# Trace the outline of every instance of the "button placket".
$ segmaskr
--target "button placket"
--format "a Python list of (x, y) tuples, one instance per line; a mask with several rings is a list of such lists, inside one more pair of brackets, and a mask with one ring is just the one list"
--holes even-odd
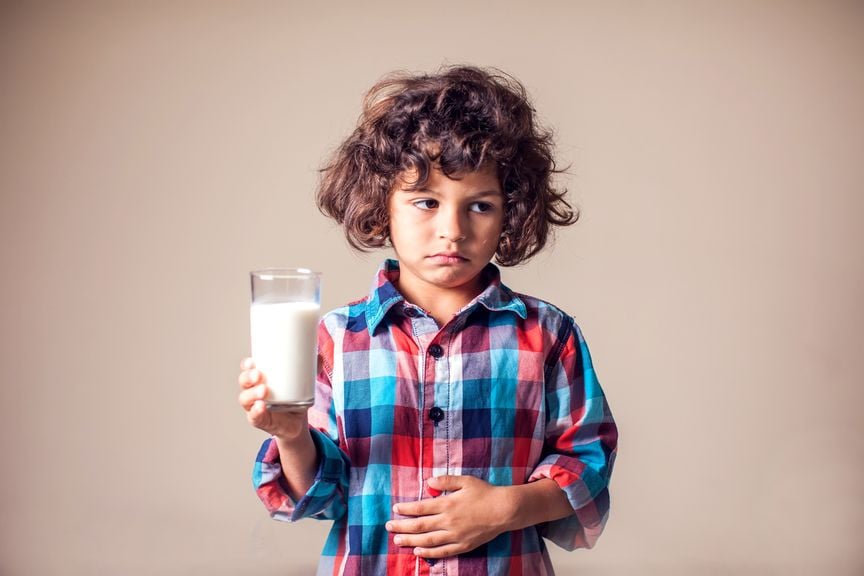
[[(449, 473), (450, 468), (449, 441), (446, 425), (442, 430), (439, 425), (447, 418), (445, 410), (449, 402), (449, 370), (448, 363), (440, 360), (445, 357), (445, 348), (440, 344), (434, 343), (427, 346), (425, 357), (421, 361), (424, 366), (423, 387), (424, 404), (427, 408), (425, 416), (432, 425), (430, 440), (432, 474)], [(446, 573), (447, 560), (424, 559), (429, 568), (429, 574), (442, 574)], [(444, 436), (445, 444), (443, 450), (435, 450), (436, 440), (440, 440)], [(447, 397), (442, 396), (442, 386), (446, 391)], [(436, 404), (444, 401), (444, 408)]]
[[(445, 415), (443, 410), (438, 405), (433, 405), (428, 412), (428, 416), (436, 428), (443, 419)], [(442, 347), (437, 343), (429, 346), (428, 351), (429, 355), (437, 361), (443, 357), (444, 351)], [(438, 383), (438, 375), (441, 371), (437, 365), (433, 363), (431, 367), (433, 371), (433, 376), (432, 380), (433, 384), (433, 389), (432, 393), (434, 401), (435, 389)]]

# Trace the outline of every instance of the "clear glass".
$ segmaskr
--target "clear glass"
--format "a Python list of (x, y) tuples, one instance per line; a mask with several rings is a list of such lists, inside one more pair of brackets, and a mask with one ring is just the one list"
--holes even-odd
[(269, 391), (267, 406), (274, 409), (301, 409), (313, 404), (317, 364), (317, 334), (320, 312), (321, 274), (304, 268), (269, 268), (251, 272), (251, 299), (250, 314), (251, 336), (251, 355), (258, 369), (265, 375)]

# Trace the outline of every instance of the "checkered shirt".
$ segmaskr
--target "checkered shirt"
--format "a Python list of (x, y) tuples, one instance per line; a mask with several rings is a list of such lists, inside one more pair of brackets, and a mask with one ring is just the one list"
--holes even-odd
[[(378, 272), (370, 296), (325, 314), (319, 326), (319, 365), (314, 406), (309, 409), (310, 430), (321, 461), (309, 492), (295, 501), (285, 489), (276, 441), (266, 439), (257, 456), (253, 476), (255, 489), (273, 518), (292, 522), (307, 517), (334, 521), (318, 565), (318, 575), (367, 575), (441, 574), (450, 576), (523, 574), (536, 575), (554, 574), (543, 538), (569, 550), (592, 547), (606, 525), (610, 503), (608, 487), (617, 449), (617, 428), (595, 373), (583, 334), (571, 317), (547, 302), (513, 292), (501, 283), (499, 269), (491, 263), (482, 272), (487, 288), (442, 327), (424, 310), (406, 301), (396, 288), (400, 264), (387, 259)], [(430, 563), (413, 555), (411, 547), (398, 547), (384, 527), (395, 503), (428, 498), (426, 480), (441, 474), (474, 476), (498, 486), (517, 485), (549, 477), (561, 487), (573, 508), (572, 516), (504, 534), (470, 552)]]

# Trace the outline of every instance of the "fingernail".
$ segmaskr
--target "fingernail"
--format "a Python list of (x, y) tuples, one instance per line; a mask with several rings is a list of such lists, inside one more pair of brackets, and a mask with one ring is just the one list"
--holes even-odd
[(392, 531), (392, 524), (391, 522), (387, 522), (385, 525), (385, 529), (389, 531)]
[(402, 537), (398, 536), (395, 536), (394, 539), (394, 544), (396, 544), (398, 545), (402, 543)]
[(397, 514), (399, 514), (399, 510), (398, 505), (394, 505), (392, 509), (393, 512)]
[(250, 358), (246, 358), (243, 363), (243, 367), (248, 370), (249, 369), (251, 369), (254, 365), (254, 361)]
[(432, 497), (436, 497), (441, 495), (443, 493), (439, 490), (431, 487), (432, 486), (427, 486), (427, 491)]

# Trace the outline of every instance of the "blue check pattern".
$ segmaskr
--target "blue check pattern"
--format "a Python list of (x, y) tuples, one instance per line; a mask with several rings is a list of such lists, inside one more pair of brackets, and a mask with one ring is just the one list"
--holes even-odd
[[(592, 547), (603, 530), (609, 515), (609, 483), (616, 457), (618, 432), (605, 395), (598, 382), (583, 334), (571, 317), (546, 301), (513, 292), (501, 283), (499, 269), (490, 263), (482, 273), (487, 288), (443, 327), (422, 309), (406, 301), (397, 290), (399, 263), (388, 259), (380, 268), (369, 296), (325, 314), (319, 326), (319, 369), (314, 406), (309, 410), (310, 430), (321, 460), (313, 486), (296, 501), (286, 491), (276, 442), (267, 438), (257, 456), (253, 475), (255, 489), (273, 518), (292, 522), (307, 517), (334, 521), (318, 566), (318, 575), (348, 574), (544, 575), (553, 573), (544, 539), (570, 550)], [(430, 564), (412, 555), (412, 549), (396, 546), (384, 526), (395, 503), (428, 498), (426, 480), (442, 474), (475, 476), (496, 485), (517, 485), (549, 477), (559, 485), (573, 508), (572, 516), (504, 534), (470, 552)]]

